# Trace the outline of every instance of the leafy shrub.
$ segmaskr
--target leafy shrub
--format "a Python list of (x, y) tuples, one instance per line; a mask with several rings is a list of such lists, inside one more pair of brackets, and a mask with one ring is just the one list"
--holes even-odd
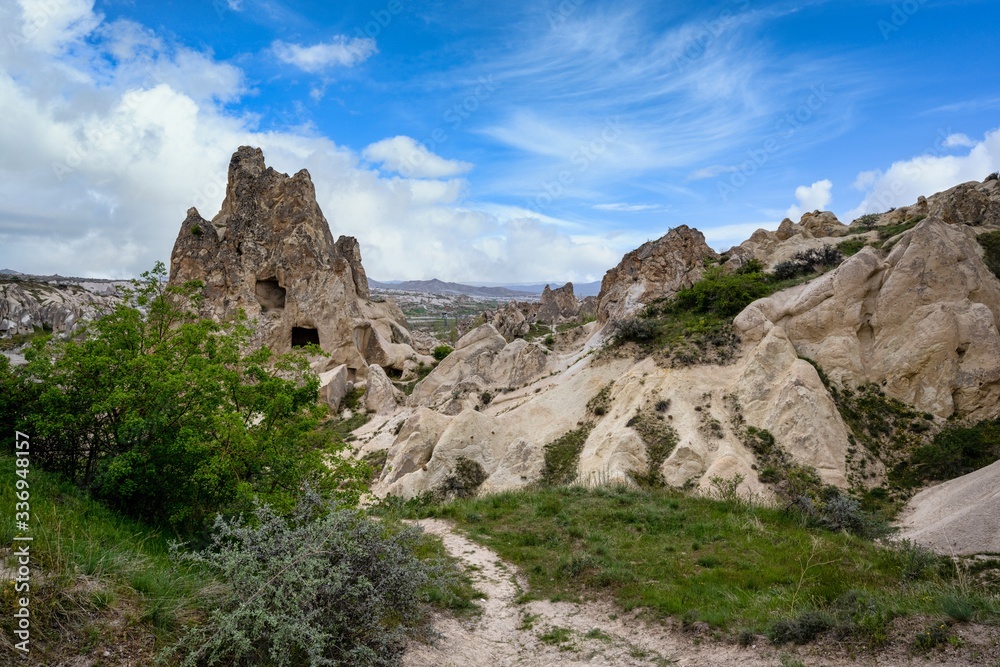
[(854, 220), (852, 224), (856, 224), (860, 227), (866, 230), (870, 230), (875, 227), (875, 226), (881, 217), (882, 213), (869, 213), (861, 216)]
[(451, 346), (444, 344), (435, 347), (432, 352), (432, 356), (437, 360), (440, 361), (447, 357), (453, 350)]
[(657, 337), (658, 331), (657, 322), (647, 319), (632, 317), (612, 321), (609, 326), (609, 340), (614, 344), (618, 345), (630, 342), (643, 343), (651, 341)]
[(765, 274), (759, 272), (749, 273), (724, 274), (720, 267), (714, 267), (705, 272), (703, 278), (690, 287), (677, 292), (671, 307), (674, 311), (685, 311), (693, 313), (712, 314), (727, 318), (734, 317), (753, 301), (768, 295), (773, 291)]
[(493, 394), (488, 390), (482, 392), (480, 396), (480, 402), (484, 407), (490, 404), (493, 398)]
[(995, 231), (978, 235), (977, 240), (984, 250), (984, 262), (991, 271), (1000, 279), (1000, 231)]
[(828, 615), (814, 611), (805, 611), (795, 618), (787, 619), (780, 619), (772, 623), (767, 632), (768, 637), (775, 644), (780, 645), (786, 643), (806, 644), (812, 641), (818, 636), (832, 627), (833, 621)]
[(34, 462), (59, 473), (122, 512), (156, 524), (168, 524), (181, 533), (198, 533), (218, 512), (240, 512), (252, 508), (255, 496), (288, 510), (300, 485), (308, 479), (329, 493), (340, 489), (356, 500), (365, 474), (363, 465), (347, 457), (333, 456), (345, 446), (317, 426), (327, 410), (317, 404), (318, 381), (302, 351), (279, 357), (266, 348), (247, 352), (250, 331), (242, 319), (220, 324), (196, 316), (202, 286), (198, 283), (163, 288), (166, 268), (160, 263), (135, 283), (124, 304), (94, 323), (84, 340), (57, 340), (48, 336), (36, 337), (26, 354), (27, 366), (1, 369), (3, 385), (15, 391), (0, 418), (32, 436)]
[(446, 478), (438, 490), (438, 495), (444, 498), (470, 498), (475, 496), (479, 488), (486, 480), (488, 476), (480, 464), (461, 455), (457, 460), (451, 472)]
[(548, 334), (543, 340), (544, 345), (549, 348), (553, 348), (555, 344), (555, 338), (552, 334)]
[(951, 642), (954, 636), (951, 632), (947, 624), (944, 623), (931, 626), (920, 632), (914, 637), (913, 648), (919, 652), (928, 652)]
[(908, 487), (917, 486), (926, 480), (948, 480), (973, 472), (1000, 459), (1000, 420), (982, 421), (971, 427), (949, 427), (936, 434), (931, 443), (917, 448), (907, 461), (900, 463), (891, 470), (890, 477), (894, 482)]
[(764, 273), (764, 266), (762, 262), (755, 258), (751, 258), (742, 264), (734, 273), (738, 275), (743, 275), (759, 273)]
[(1000, 179), (1000, 172), (995, 171), (991, 173), (984, 179), (984, 181), (996, 180)]
[(394, 529), (354, 511), (328, 506), (315, 493), (308, 491), (288, 519), (267, 506), (257, 507), (253, 521), (218, 518), (210, 547), (201, 552), (184, 554), (180, 558), (207, 566), (229, 585), (225, 601), (211, 613), (207, 623), (193, 628), (169, 652), (180, 655), (184, 667), (207, 664), (296, 666), (303, 665), (386, 667), (398, 665), (408, 640), (425, 615), (420, 593), (436, 572), (413, 555), (421, 531), (414, 528)]
[(843, 255), (836, 247), (827, 244), (819, 248), (810, 249), (798, 252), (789, 260), (780, 263), (775, 266), (773, 273), (776, 280), (787, 280), (837, 266), (843, 261)]

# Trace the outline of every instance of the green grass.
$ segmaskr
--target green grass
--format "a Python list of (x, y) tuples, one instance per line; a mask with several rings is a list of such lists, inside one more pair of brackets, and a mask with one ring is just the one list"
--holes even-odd
[(544, 461), (544, 466), (542, 474), (542, 483), (549, 485), (567, 484), (575, 481), (581, 452), (593, 425), (588, 423), (579, 428), (568, 432), (545, 446)]
[(879, 238), (884, 241), (911, 229), (924, 219), (924, 216), (919, 216), (895, 225), (889, 225), (877, 228), (878, 232)]
[(867, 245), (867, 242), (861, 239), (850, 239), (840, 242), (837, 246), (838, 251), (845, 257), (849, 257), (854, 255)]
[[(993, 623), (1000, 619), (1000, 604), (990, 590), (967, 591), (953, 580), (947, 561), (912, 547), (894, 551), (848, 534), (807, 527), (797, 513), (685, 495), (673, 489), (606, 487), (559, 487), (514, 491), (448, 503), (408, 506), (414, 514), (451, 519), (473, 539), (497, 551), (503, 559), (520, 567), (528, 579), (531, 595), (567, 601), (609, 595), (626, 611), (640, 607), (687, 622), (704, 621), (721, 630), (767, 633), (793, 642), (820, 626), (848, 634), (870, 644), (877, 643), (893, 617), (917, 614), (941, 618), (958, 608), (971, 619)], [(824, 622), (803, 614), (819, 614)]]
[[(213, 602), (220, 589), (211, 578), (193, 567), (177, 565), (170, 557), (167, 535), (132, 520), (126, 519), (90, 499), (73, 486), (39, 470), (31, 469), (28, 475), (30, 501), (31, 569), (32, 657), (52, 665), (71, 653), (85, 655), (92, 649), (106, 648), (137, 641), (155, 650), (173, 641), (184, 625), (200, 618)], [(9, 545), (18, 533), (13, 522), (15, 466), (10, 456), (0, 457), (0, 507), (4, 507), (0, 528), (0, 544)], [(11, 582), (3, 581), (2, 597), (5, 610), (15, 597)], [(11, 614), (4, 613), (0, 622), (5, 640), (11, 638)]]

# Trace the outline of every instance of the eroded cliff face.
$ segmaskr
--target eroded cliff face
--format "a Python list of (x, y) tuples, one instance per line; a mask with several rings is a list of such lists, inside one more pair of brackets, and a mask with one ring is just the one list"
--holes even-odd
[(218, 320), (243, 311), (256, 323), (254, 341), (282, 353), (294, 346), (316, 343), (331, 357), (330, 367), (345, 364), (352, 380), (366, 376), (369, 363), (402, 371), (416, 360), (403, 314), (391, 301), (371, 302), (358, 242), (352, 236), (334, 240), (328, 223), (318, 205), (310, 174), (304, 169), (290, 177), (266, 166), (260, 148), (240, 147), (230, 162), (226, 197), (218, 214), (208, 221), (193, 207), (183, 222), (171, 255), (170, 283), (200, 280), (205, 284), (203, 314)]
[(689, 287), (704, 275), (706, 260), (718, 260), (718, 254), (707, 245), (702, 233), (685, 225), (673, 229), (659, 239), (645, 243), (637, 249), (625, 255), (619, 265), (607, 272), (603, 279), (597, 307), (597, 320), (599, 325), (634, 315), (644, 306), (658, 299), (670, 297), (682, 288)]
[[(1000, 196), (996, 181), (958, 187), (918, 202), (909, 213), (884, 215), (875, 229), (852, 236), (882, 247), (867, 247), (824, 275), (751, 304), (733, 322), (743, 342), (730, 364), (666, 368), (652, 360), (592, 355), (603, 339), (600, 330), (613, 320), (634, 315), (645, 304), (671, 295), (702, 277), (707, 259), (717, 259), (698, 231), (680, 227), (629, 254), (606, 275), (599, 300), (598, 322), (588, 325), (589, 340), (582, 347), (533, 350), (522, 340), (510, 341), (488, 325), (467, 334), (454, 354), (417, 386), (407, 404), (363, 435), (365, 449), (388, 449), (387, 465), (375, 490), (409, 496), (440, 488), (467, 459), (479, 466), (486, 480), (480, 490), (518, 487), (537, 481), (543, 472), (545, 446), (568, 432), (582, 429), (585, 438), (575, 476), (583, 484), (632, 479), (656, 473), (669, 484), (709, 488), (712, 478), (744, 478), (740, 490), (767, 499), (773, 491), (756, 477), (760, 463), (747, 444), (745, 426), (768, 430), (793, 462), (814, 468), (823, 482), (840, 487), (876, 485), (885, 480), (885, 466), (856, 442), (811, 359), (841, 388), (874, 383), (891, 396), (941, 420), (953, 414), (976, 419), (1000, 415), (1000, 282), (984, 264), (976, 235), (991, 230), (992, 212)], [(801, 249), (839, 243), (849, 229), (830, 214), (810, 213), (798, 225), (785, 220), (777, 232), (762, 231), (727, 254), (771, 265)], [(676, 441), (665, 460), (657, 460), (650, 442), (651, 431)], [(909, 221), (903, 234), (879, 240), (880, 228)], [(488, 404), (477, 398), (482, 391), (492, 394)], [(864, 459), (863, 475), (851, 466)]]

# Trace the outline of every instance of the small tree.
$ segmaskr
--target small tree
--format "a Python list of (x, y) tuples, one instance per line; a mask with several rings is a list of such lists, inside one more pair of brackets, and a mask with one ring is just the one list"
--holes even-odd
[(358, 497), (362, 470), (353, 460), (340, 456), (332, 437), (317, 428), (324, 411), (317, 403), (318, 380), (302, 353), (276, 357), (265, 347), (247, 353), (250, 330), (241, 318), (220, 325), (196, 315), (202, 285), (165, 286), (166, 269), (160, 262), (128, 291), (124, 303), (96, 322), (81, 340), (57, 340), (49, 335), (35, 340), (26, 355), (28, 366), (13, 370), (0, 368), (4, 383), (17, 391), (16, 409), (6, 408), (7, 419), (32, 436), (33, 454), (38, 464), (61, 473), (122, 512), (156, 523), (166, 523), (183, 533), (198, 531), (219, 512), (249, 510), (256, 496), (289, 510), (304, 480), (312, 480), (319, 488)]

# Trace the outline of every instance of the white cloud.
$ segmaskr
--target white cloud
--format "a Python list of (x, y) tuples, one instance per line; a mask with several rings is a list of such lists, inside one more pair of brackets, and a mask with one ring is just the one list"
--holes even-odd
[(640, 212), (644, 211), (657, 210), (662, 208), (661, 206), (652, 204), (640, 204), (618, 203), (610, 203), (606, 204), (601, 204), (593, 205), (592, 208), (596, 210), (618, 212)]
[(863, 171), (858, 174), (853, 184), (852, 185), (855, 189), (863, 191), (870, 187), (878, 178), (881, 173), (876, 170), (871, 170), (869, 171)]
[[(472, 164), (440, 158), (409, 139), (381, 141), (385, 161), (408, 157), (400, 148), (423, 149), (422, 170), (408, 176), (383, 175), (367, 165), (361, 155), (312, 132), (255, 132), (253, 118), (228, 113), (226, 102), (246, 95), (243, 72), (204, 53), (181, 48), (136, 23), (99, 23), (83, 3), (76, 14), (54, 23), (63, 28), (47, 33), (45, 44), (62, 46), (48, 50), (0, 52), (0, 226), (0, 265), (31, 273), (110, 277), (134, 277), (160, 259), (166, 262), (187, 208), (195, 205), (205, 218), (214, 216), (224, 198), (229, 157), (239, 145), (262, 146), (269, 166), (290, 174), (307, 167), (333, 233), (358, 237), (367, 271), (374, 277), (497, 281), (590, 280), (618, 262), (625, 249), (611, 240), (574, 237), (559, 220), (466, 202), (468, 183), (460, 177)], [(0, 16), (20, 25), (23, 13), (11, 0), (0, 0)]]
[(831, 200), (832, 182), (828, 179), (815, 182), (809, 186), (800, 186), (795, 189), (795, 196), (798, 203), (788, 209), (786, 215), (793, 220), (798, 220), (804, 212), (816, 210), (825, 210)]
[(695, 171), (687, 177), (686, 181), (694, 181), (715, 178), (720, 175), (726, 173), (732, 173), (739, 171), (739, 167), (728, 165), (713, 165)]
[[(884, 171), (873, 172), (878, 176), (868, 181), (864, 197), (858, 205), (845, 214), (843, 219), (852, 220), (864, 213), (881, 212), (893, 207), (913, 204), (920, 195), (927, 196), (947, 189), (963, 182), (982, 180), (987, 174), (1000, 169), (1000, 128), (987, 132), (982, 141), (974, 141), (965, 155), (943, 155), (941, 147), (933, 147), (922, 154), (908, 159), (895, 162)], [(950, 137), (941, 139), (942, 148)]]
[(445, 178), (460, 175), (468, 172), (474, 167), (470, 163), (454, 160), (447, 160), (431, 152), (422, 144), (407, 136), (397, 136), (371, 144), (363, 150), (363, 155), (369, 162), (381, 164), (385, 169), (413, 178)]
[(320, 73), (334, 67), (352, 67), (366, 60), (378, 51), (375, 40), (370, 38), (351, 38), (344, 35), (336, 35), (330, 41), (309, 46), (288, 43), (278, 40), (273, 43), (271, 48), (276, 57), (282, 62), (293, 65), (309, 73)]
[(952, 148), (957, 147), (971, 147), (976, 144), (966, 135), (962, 133), (956, 133), (948, 136), (944, 139), (943, 144), (944, 147)]

